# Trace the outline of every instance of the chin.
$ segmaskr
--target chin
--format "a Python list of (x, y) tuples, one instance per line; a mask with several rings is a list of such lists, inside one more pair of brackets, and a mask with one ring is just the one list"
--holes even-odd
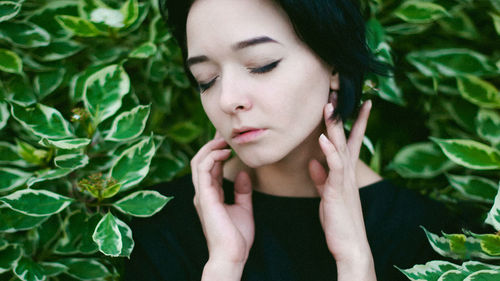
[(283, 151), (279, 151), (275, 149), (272, 151), (257, 151), (253, 150), (241, 151), (235, 151), (239, 158), (244, 164), (253, 169), (258, 168), (264, 166), (273, 164), (283, 159), (287, 155)]

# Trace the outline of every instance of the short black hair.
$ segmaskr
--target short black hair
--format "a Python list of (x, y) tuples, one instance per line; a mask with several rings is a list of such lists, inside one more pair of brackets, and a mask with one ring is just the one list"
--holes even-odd
[[(391, 66), (375, 59), (366, 43), (365, 32), (365, 22), (359, 8), (359, 3), (354, 0), (272, 0), (282, 8), (288, 16), (298, 37), (325, 62), (332, 67), (339, 75), (339, 88), (336, 108), (331, 118), (337, 120), (339, 116), (344, 120), (357, 112), (360, 102), (365, 74), (369, 72), (381, 75), (388, 75)], [(191, 5), (197, 0), (159, 0), (160, 11), (182, 51), (183, 57), (187, 58), (186, 22)], [(195, 79), (184, 64), (187, 74), (192, 82), (196, 84)]]

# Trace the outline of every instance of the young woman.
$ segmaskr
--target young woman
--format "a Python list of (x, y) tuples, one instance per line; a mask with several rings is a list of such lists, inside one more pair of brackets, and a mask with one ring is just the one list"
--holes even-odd
[[(419, 225), (435, 231), (441, 230), (446, 215), (442, 206), (407, 190), (396, 188), (373, 171), (358, 158), (371, 106), (371, 101), (364, 102), (348, 137), (344, 135), (343, 120), (355, 112), (360, 100), (363, 75), (368, 71), (381, 73), (384, 66), (373, 59), (365, 44), (364, 22), (353, 0), (276, 1), (270, 0), (167, 0), (161, 7), (183, 51), (189, 76), (199, 87), (203, 108), (217, 131), (216, 137), (201, 148), (191, 162), (192, 174), (160, 188), (163, 193), (176, 197), (162, 212), (149, 220), (136, 221), (133, 232), (136, 244), (131, 260), (126, 267), (126, 279), (134, 280), (350, 280), (405, 280), (393, 265), (405, 268), (435, 257)], [(230, 159), (231, 147), (237, 155)]]

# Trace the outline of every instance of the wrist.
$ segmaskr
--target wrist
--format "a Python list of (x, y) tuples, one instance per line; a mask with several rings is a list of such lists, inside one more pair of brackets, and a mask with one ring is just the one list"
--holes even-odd
[(209, 259), (205, 266), (203, 270), (202, 281), (220, 280), (221, 281), (237, 281), (241, 280), (242, 273), (244, 268), (245, 262), (233, 262), (229, 261), (213, 260)]
[(339, 281), (348, 280), (372, 281), (376, 281), (376, 276), (374, 262), (371, 254), (357, 258), (359, 259), (352, 259), (345, 261), (337, 261), (337, 267), (338, 279)]

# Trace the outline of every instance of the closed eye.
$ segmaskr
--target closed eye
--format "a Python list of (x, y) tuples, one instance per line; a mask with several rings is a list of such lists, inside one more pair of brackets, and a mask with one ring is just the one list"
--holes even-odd
[(282, 59), (278, 60), (262, 67), (256, 68), (250, 68), (250, 71), (251, 73), (260, 74), (268, 72), (274, 69), (281, 61), (281, 60)]

